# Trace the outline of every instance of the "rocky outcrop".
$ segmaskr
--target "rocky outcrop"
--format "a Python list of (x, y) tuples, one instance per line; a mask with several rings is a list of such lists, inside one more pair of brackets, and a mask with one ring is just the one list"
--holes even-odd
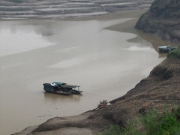
[(144, 31), (145, 32), (150, 33), (157, 36), (161, 37), (163, 40), (167, 40), (175, 43), (179, 43), (180, 41), (180, 0), (155, 0), (152, 4), (150, 8), (147, 12), (142, 15), (136, 24), (136, 28)]

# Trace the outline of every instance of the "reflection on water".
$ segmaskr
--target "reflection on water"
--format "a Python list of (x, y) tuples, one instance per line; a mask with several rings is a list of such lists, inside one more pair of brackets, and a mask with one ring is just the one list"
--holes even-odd
[[(1, 39), (0, 42), (1, 47), (0, 48), (0, 56), (3, 56), (18, 53), (31, 50), (34, 49), (38, 49), (44, 47), (50, 46), (55, 44), (51, 42), (49, 42), (42, 37), (43, 36), (35, 33), (37, 32), (32, 31), (32, 29), (27, 26), (26, 27), (18, 26), (11, 28), (11, 26), (9, 30), (9, 28), (3, 28), (5, 27), (3, 26), (8, 24), (1, 23), (0, 32), (1, 37), (0, 38)], [(29, 31), (26, 30), (28, 29)]]
[(167, 53), (159, 53), (159, 58), (162, 58), (167, 57)]
[(149, 47), (142, 47), (132, 46), (127, 49), (130, 51), (140, 51), (154, 53), (155, 55), (155, 50), (153, 48)]
[(73, 94), (75, 95), (63, 95), (51, 93), (44, 92), (44, 98), (45, 102), (59, 103), (60, 102), (77, 102), (78, 103), (83, 95), (79, 94), (80, 95), (76, 94), (78, 95)]
[[(19, 131), (28, 126), (39, 124), (53, 117), (62, 116), (76, 115), (95, 108), (100, 101), (105, 99), (109, 101), (122, 95), (132, 88), (143, 78), (147, 77), (152, 68), (163, 60), (164, 57), (159, 58), (159, 54), (154, 49), (155, 39), (158, 45), (163, 43), (154, 37), (150, 37), (137, 33), (134, 29), (134, 23), (130, 23), (131, 18), (115, 18), (109, 20), (69, 21), (47, 20), (31, 20), (9, 21), (2, 21), (0, 25), (0, 46), (2, 57), (0, 57), (1, 71), (0, 83), (1, 89), (0, 107), (1, 111), (0, 124), (0, 134), (4, 135)], [(43, 83), (50, 83), (55, 81), (61, 81), (75, 85), (81, 85), (82, 95), (73, 95), (65, 96), (48, 93), (44, 93), (43, 87)], [(15, 48), (12, 54), (2, 48), (10, 49)], [(105, 28), (112, 26), (116, 31)]]

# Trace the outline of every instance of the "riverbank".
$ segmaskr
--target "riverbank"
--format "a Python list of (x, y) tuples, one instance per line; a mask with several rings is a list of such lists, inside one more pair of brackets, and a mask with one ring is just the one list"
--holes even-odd
[(180, 105), (180, 92), (179, 94), (180, 86), (180, 49), (175, 53), (179, 53), (174, 57), (174, 54), (170, 54), (167, 59), (153, 69), (148, 77), (139, 82), (132, 90), (131, 89), (128, 93), (121, 97), (110, 102), (113, 103), (104, 109), (100, 110), (92, 110), (84, 113), (80, 115), (69, 117), (59, 117), (53, 118), (42, 124), (33, 128), (28, 128), (23, 131), (19, 133), (13, 134), (15, 135), (26, 134), (30, 133), (36, 135), (48, 134), (49, 135), (53, 134), (54, 135), (61, 133), (65, 130), (65, 131), (69, 131), (69, 128), (74, 128), (75, 133), (80, 133), (80, 131), (84, 130), (83, 134), (89, 135), (101, 131), (105, 128), (111, 125), (115, 124), (121, 126), (125, 126), (128, 119), (133, 119), (140, 114), (145, 114), (150, 110), (155, 108), (159, 111), (163, 111), (165, 105), (171, 107), (175, 104)]
[[(125, 94), (128, 90), (132, 88), (143, 78), (147, 77), (154, 66), (160, 63), (164, 58), (157, 53), (156, 49), (158, 45), (167, 43), (153, 36), (142, 34), (147, 37), (143, 40), (134, 27), (135, 23), (144, 11), (129, 11), (96, 17), (91, 17), (67, 19), (45, 20), (40, 19), (7, 21), (5, 20), (1, 21), (0, 34), (2, 39), (0, 45), (6, 48), (0, 51), (5, 54), (1, 58), (2, 67), (1, 90), (2, 95), (1, 110), (1, 134), (6, 135), (20, 131), (26, 127), (33, 125), (38, 125), (54, 117), (61, 116), (61, 117), (81, 114), (86, 111), (94, 109), (101, 100), (106, 99), (110, 101)], [(66, 96), (44, 93), (42, 83), (51, 81), (62, 81), (71, 84), (80, 84), (83, 91), (83, 96), (74, 95)], [(156, 41), (155, 45), (152, 41)], [(125, 82), (132, 82), (128, 84)]]
[[(145, 113), (154, 108), (161, 111), (164, 107), (165, 104), (171, 106), (174, 104), (180, 104), (180, 95), (179, 91), (180, 85), (180, 59), (178, 58), (176, 59), (167, 59), (153, 69), (148, 77), (144, 79), (125, 95), (117, 99), (111, 101), (112, 104), (106, 108), (101, 110), (91, 110), (80, 115), (71, 116), (67, 117), (57, 117), (50, 119), (44, 123), (40, 125), (27, 128), (23, 131), (13, 135), (27, 134), (42, 135), (46, 134), (49, 135), (54, 135), (62, 133), (66, 135), (72, 134), (87, 135), (91, 135), (101, 131), (110, 125), (115, 124), (121, 126), (125, 126), (128, 119), (132, 119), (142, 113)], [(116, 29), (117, 27), (116, 25), (114, 27), (110, 27), (107, 29)], [(125, 28), (120, 30), (128, 31), (128, 27), (123, 27)], [(135, 23), (135, 21), (128, 21), (128, 23)]]
[[(57, 42), (58, 45), (44, 49), (40, 49), (41, 51), (35, 50), (31, 52), (27, 52), (23, 54), (14, 55), (2, 58), (5, 64), (4, 67), (13, 67), (13, 69), (3, 68), (5, 72), (3, 73), (4, 78), (8, 80), (8, 73), (13, 73), (13, 75), (16, 73), (16, 81), (14, 79), (10, 80), (19, 87), (14, 94), (22, 93), (19, 89), (25, 90), (27, 92), (23, 93), (24, 98), (18, 97), (19, 101), (18, 106), (21, 105), (17, 110), (19, 109), (20, 114), (19, 119), (24, 119), (24, 122), (26, 117), (23, 116), (28, 113), (29, 119), (32, 113), (32, 109), (41, 106), (42, 111), (39, 111), (39, 115), (35, 114), (33, 118), (37, 121), (37, 117), (44, 119), (44, 117), (54, 114), (55, 116), (62, 116), (62, 111), (56, 111), (60, 108), (59, 110), (65, 110), (67, 108), (66, 103), (70, 102), (71, 99), (73, 103), (76, 102), (76, 104), (67, 104), (70, 110), (64, 111), (66, 115), (71, 111), (72, 113), (78, 113), (75, 111), (79, 107), (82, 108), (82, 105), (84, 110), (89, 110), (84, 108), (87, 106), (94, 106), (104, 97), (110, 98), (110, 93), (112, 94), (111, 96), (124, 95), (119, 91), (126, 89), (124, 86), (128, 85), (128, 87), (125, 87), (131, 89), (137, 82), (135, 82), (137, 76), (140, 77), (148, 75), (154, 64), (157, 65), (162, 60), (161, 58), (156, 58), (160, 56), (157, 53), (148, 43), (146, 44), (138, 43), (147, 41), (137, 40), (140, 39), (139, 35), (137, 38), (136, 35), (130, 35), (125, 41), (121, 40), (114, 40), (119, 41), (117, 44), (109, 42), (109, 36), (118, 37), (126, 37), (127, 34), (124, 32), (137, 33), (135, 29), (133, 29), (133, 25), (139, 16), (141, 11), (138, 13), (137, 9), (136, 11), (124, 11), (116, 14), (116, 13), (109, 16), (103, 15), (97, 17), (102, 21), (107, 20), (115, 17), (115, 22), (118, 17), (131, 19), (116, 25), (116, 23), (111, 23), (111, 25), (108, 25), (109, 22), (102, 27), (100, 27), (99, 31), (95, 31), (91, 36), (85, 37), (86, 42), (81, 42), (76, 44), (77, 46), (62, 50), (62, 47), (57, 46), (62, 42), (62, 39)], [(124, 125), (125, 121), (129, 118), (133, 117), (134, 114), (130, 108), (135, 105), (132, 103), (127, 104), (125, 107), (125, 103), (129, 100), (121, 102), (120, 105), (112, 105), (108, 107), (107, 110), (89, 111), (81, 115), (77, 115), (72, 117), (55, 117), (40, 125), (28, 128), (21, 133), (27, 134), (35, 130), (36, 132), (33, 132), (33, 134), (60, 134), (60, 133), (72, 134), (71, 132), (84, 135), (84, 134), (92, 134), (102, 130), (110, 124)], [(115, 78), (113, 75), (112, 78), (108, 77), (109, 80), (106, 83), (100, 83), (104, 85), (108, 83), (108, 85), (105, 85), (106, 87), (103, 87), (103, 89), (99, 89), (99, 87), (95, 90), (96, 94), (99, 93), (99, 95), (95, 98), (92, 95), (94, 92), (91, 93), (89, 85), (86, 84), (88, 81), (94, 84), (97, 83), (93, 76), (89, 79), (87, 77), (84, 79), (85, 76), (90, 76), (88, 74), (85, 74), (88, 71), (81, 68), (78, 72), (76, 68), (76, 74), (73, 74), (75, 76), (72, 78), (73, 70), (63, 72), (60, 70), (63, 62), (69, 67), (74, 66), (73, 63), (75, 61), (75, 63), (81, 61), (82, 64), (84, 59), (69, 59), (69, 57), (62, 61), (58, 59), (61, 55), (58, 54), (68, 52), (70, 51), (71, 53), (78, 47), (78, 50), (84, 46), (79, 47), (79, 44), (87, 44), (88, 41), (89, 48), (82, 51), (91, 49), (91, 52), (95, 50), (93, 47), (96, 47), (99, 42), (90, 42), (89, 37), (94, 37), (95, 35), (98, 35), (97, 39), (101, 37), (98, 34), (104, 34), (103, 38), (99, 40), (104, 41), (105, 40), (104, 36), (106, 35), (107, 30), (117, 30), (125, 33), (121, 33), (122, 34), (114, 33), (113, 32), (106, 37), (108, 44), (102, 43), (104, 49), (107, 48), (108, 52), (112, 52), (113, 55), (108, 55), (108, 57), (101, 58), (98, 51), (98, 55), (95, 56), (97, 62), (97, 59), (102, 62), (102, 60), (105, 61), (109, 58), (111, 63), (107, 63), (105, 65), (100, 65), (100, 71), (102, 70), (108, 73), (109, 69), (113, 69), (113, 73), (117, 74), (117, 71), (122, 71), (120, 69), (123, 69), (127, 77), (127, 72), (132, 71), (132, 74), (128, 74), (130, 76), (130, 79), (124, 76), (122, 80), (118, 79), (122, 74)], [(46, 81), (52, 81), (52, 79), (59, 79), (59, 74), (57, 75), (57, 71), (66, 74), (69, 72), (72, 74), (69, 78), (66, 76), (62, 80), (74, 81), (74, 78), (85, 72), (81, 77), (84, 78), (80, 81), (82, 85), (86, 86), (87, 85), (88, 87), (84, 87), (84, 95), (80, 97), (68, 97), (68, 99), (61, 97), (61, 98), (45, 94), (38, 92), (42, 90), (42, 86), (38, 86)], [(55, 22), (52, 26), (51, 23), (46, 24), (45, 21), (39, 25), (44, 24), (49, 30), (38, 28), (36, 30), (36, 32), (49, 38), (51, 42), (55, 35), (62, 29), (58, 29), (59, 27), (54, 27)], [(120, 53), (124, 55), (131, 51), (131, 54), (127, 56), (131, 59), (128, 63), (122, 64), (122, 61), (117, 68), (117, 61), (112, 63), (114, 60), (116, 60)], [(144, 99), (139, 101), (135, 99), (133, 102), (141, 104), (138, 106), (139, 108), (135, 108), (135, 114), (138, 113)], [(134, 56), (137, 56), (132, 54), (137, 54), (139, 62), (142, 59), (142, 62), (138, 64), (138, 63), (132, 63), (132, 59), (135, 58)], [(75, 19), (76, 21), (80, 20), (88, 20), (93, 17), (78, 18)], [(118, 55), (114, 55), (114, 50), (110, 51), (113, 46), (118, 50)], [(8, 89), (4, 93), (13, 88), (4, 83), (4, 88)], [(122, 68), (122, 65), (132, 65), (130, 67), (136, 67), (128, 70), (127, 67)], [(26, 108), (26, 110), (30, 108), (30, 111), (26, 112), (20, 110), (22, 106)], [(113, 85), (113, 92), (109, 92), (109, 83), (111, 83), (111, 90)], [(44, 104), (52, 104), (46, 108), (42, 107)], [(121, 49), (119, 47), (119, 42), (121, 43), (121, 47), (123, 44), (125, 47)], [(22, 76), (26, 76), (23, 79), (18, 78), (20, 73)], [(18, 66), (16, 62), (24, 58)], [(97, 64), (92, 72), (91, 68), (90, 73), (94, 73), (94, 70), (97, 69)], [(130, 84), (125, 84), (124, 82), (130, 80), (131, 82)], [(84, 21), (78, 29), (78, 32), (73, 35), (77, 35)], [(85, 100), (82, 102), (83, 97), (88, 98), (88, 101)], [(159, 59), (153, 62), (150, 61), (154, 58)], [(107, 65), (111, 65), (107, 70), (103, 68), (108, 66)], [(108, 96), (102, 96), (105, 93), (109, 92)], [(89, 104), (89, 99), (93, 100), (93, 103)], [(148, 59), (148, 62), (141, 57), (146, 57)], [(87, 30), (88, 25), (81, 30)], [(146, 65), (146, 67), (141, 70), (142, 65)], [(153, 58), (149, 59), (147, 57), (153, 55)], [(104, 77), (104, 73), (102, 73), (102, 79), (106, 78)], [(22, 101), (25, 102), (25, 106), (21, 104)], [(48, 56), (48, 61), (43, 60)], [(25, 25), (29, 25), (29, 22), (25, 22)], [(78, 23), (73, 22), (71, 19), (72, 23), (77, 25)], [(39, 23), (31, 21), (36, 25)], [(88, 62), (95, 62), (91, 59)], [(102, 47), (97, 48), (102, 51)], [(114, 64), (115, 68), (112, 68), (112, 64)], [(100, 92), (98, 90), (105, 90), (105, 91)], [(23, 70), (20, 70), (23, 64)], [(37, 96), (37, 95), (43, 95), (43, 97)], [(11, 114), (7, 116), (10, 119)], [(118, 87), (117, 88), (114, 87), (116, 84)], [(86, 31), (86, 34), (91, 32)], [(164, 42), (162, 44), (169, 44)], [(87, 82), (83, 84), (84, 80)], [(24, 97), (27, 95), (28, 99)], [(30, 100), (35, 99), (34, 102)], [(18, 115), (19, 113), (12, 113)], [(9, 128), (10, 124), (6, 127)], [(101, 22), (101, 26), (102, 26), (103, 22)], [(115, 25), (112, 28), (111, 25)], [(58, 29), (56, 32), (54, 29)], [(136, 43), (131, 45), (130, 43)], [(85, 60), (89, 60), (89, 57)], [(38, 61), (34, 61), (34, 58)], [(148, 63), (148, 65), (142, 63)], [(89, 64), (85, 68), (89, 67)], [(94, 89), (94, 86), (90, 87)], [(33, 98), (29, 96), (33, 95)], [(15, 120), (14, 123), (18, 123)], [(23, 123), (20, 120), (19, 123)], [(77, 81), (75, 84), (80, 82)], [(56, 20), (61, 20), (61, 18)], [(69, 18), (64, 19), (69, 20)], [(31, 65), (36, 65), (37, 67)], [(95, 78), (98, 76), (96, 74)], [(98, 86), (100, 81), (98, 81)], [(148, 102), (147, 104), (152, 104)], [(47, 112), (53, 110), (52, 112)], [(64, 36), (62, 35), (59, 38)], [(122, 56), (119, 58), (122, 59)], [(35, 71), (29, 70), (32, 69)], [(112, 72), (109, 75), (112, 75)], [(120, 85), (120, 82), (123, 83)], [(40, 103), (37, 103), (38, 100)], [(63, 29), (65, 25), (63, 25)], [(105, 52), (103, 54), (104, 57)], [(85, 53), (87, 57), (87, 53)], [(112, 58), (112, 56), (116, 56)], [(41, 66), (38, 65), (40, 63)], [(85, 89), (85, 88), (89, 88), (89, 89)], [(38, 99), (43, 98), (41, 100)], [(17, 99), (13, 101), (17, 101)], [(61, 106), (59, 104), (62, 103)], [(155, 45), (158, 46), (159, 44)], [(33, 54), (34, 58), (32, 57)], [(23, 17), (21, 19), (24, 19)], [(69, 33), (66, 34), (69, 35)], [(122, 51), (121, 53), (119, 51)], [(51, 63), (48, 63), (50, 61)], [(82, 65), (79, 66), (82, 67)], [(33, 86), (31, 84), (34, 84)], [(127, 116), (125, 114), (127, 113)]]

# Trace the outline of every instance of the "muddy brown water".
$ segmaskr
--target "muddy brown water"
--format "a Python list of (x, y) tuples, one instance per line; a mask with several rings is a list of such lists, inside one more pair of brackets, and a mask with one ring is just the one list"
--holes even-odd
[[(0, 85), (0, 134), (6, 135), (20, 131), (28, 126), (40, 124), (51, 118), (58, 116), (60, 117), (80, 114), (88, 110), (96, 108), (99, 101), (105, 99), (109, 101), (123, 95), (137, 84), (142, 79), (148, 76), (153, 67), (165, 59), (165, 56), (160, 56), (156, 49), (158, 45), (163, 45), (170, 44), (153, 36), (142, 33), (134, 29), (134, 24), (137, 18), (125, 17), (120, 15), (113, 18), (111, 14), (110, 19), (99, 19), (81, 20), (74, 19), (68, 20), (26, 20), (0, 21), (0, 66), (1, 70)], [(67, 96), (45, 93), (43, 90), (43, 82), (61, 81), (70, 84), (80, 85), (83, 95), (71, 95)]]

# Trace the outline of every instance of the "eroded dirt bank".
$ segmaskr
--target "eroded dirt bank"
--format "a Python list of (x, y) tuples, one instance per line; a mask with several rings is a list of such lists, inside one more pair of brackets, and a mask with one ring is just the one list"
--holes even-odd
[(110, 105), (106, 108), (101, 110), (93, 110), (89, 111), (77, 116), (67, 117), (58, 117), (51, 119), (44, 123), (38, 126), (32, 128), (28, 128), (20, 133), (16, 133), (15, 135), (32, 133), (33, 135), (50, 134), (57, 134), (62, 133), (62, 129), (68, 131), (68, 128), (72, 128), (76, 127), (75, 131), (79, 133), (83, 130), (83, 134), (91, 134), (96, 133), (113, 124), (117, 124), (120, 126), (125, 126), (128, 119), (133, 119), (141, 113), (146, 113), (149, 109), (155, 108), (161, 111), (165, 104), (168, 105), (176, 104), (180, 104), (180, 91), (179, 93), (180, 87), (180, 56), (176, 59), (171, 59), (169, 58), (153, 69), (148, 77), (139, 83), (131, 90), (125, 95), (115, 100), (111, 101), (112, 105)]

